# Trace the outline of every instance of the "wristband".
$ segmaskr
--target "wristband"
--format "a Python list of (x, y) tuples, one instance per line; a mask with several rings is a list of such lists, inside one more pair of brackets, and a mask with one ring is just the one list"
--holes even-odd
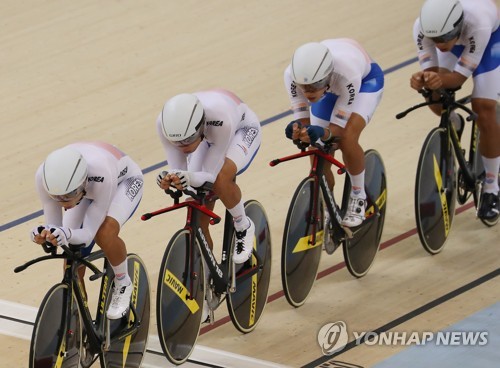
[(326, 128), (328, 130), (329, 134), (327, 138), (328, 139), (323, 140), (322, 138), (321, 141), (325, 143), (330, 141), (332, 138), (332, 133), (330, 129)]

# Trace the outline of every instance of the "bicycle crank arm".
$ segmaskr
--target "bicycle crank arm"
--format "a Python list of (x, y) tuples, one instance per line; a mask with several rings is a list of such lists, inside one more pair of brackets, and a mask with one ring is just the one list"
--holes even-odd
[(234, 293), (236, 290), (236, 267), (234, 262), (232, 260), (231, 262), (232, 271), (231, 274), (231, 280), (229, 292)]
[(352, 229), (346, 226), (342, 226), (343, 229), (348, 239), (352, 239), (353, 238), (353, 234), (354, 234), (352, 230), (350, 230)]
[(106, 321), (106, 337), (104, 342), (103, 351), (109, 351), (109, 349), (111, 344), (110, 333), (111, 335), (110, 326), (110, 321), (108, 318)]

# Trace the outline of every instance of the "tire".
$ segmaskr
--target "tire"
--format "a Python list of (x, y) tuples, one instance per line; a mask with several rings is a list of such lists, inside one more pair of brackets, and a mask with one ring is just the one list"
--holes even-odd
[[(297, 307), (303, 305), (311, 290), (317, 274), (322, 251), (321, 242), (322, 236), (321, 219), (323, 215), (317, 208), (316, 214), (313, 214), (313, 196), (315, 183), (314, 179), (309, 177), (302, 180), (295, 192), (293, 196), (289, 207), (284, 229), (282, 246), (281, 269), (281, 275), (283, 288), (286, 299), (292, 306)], [(309, 244), (309, 240), (314, 227), (318, 232), (316, 235), (317, 242), (313, 245)], [(317, 220), (317, 224), (313, 226), (312, 222)], [(320, 200), (315, 201), (319, 207)]]
[[(128, 272), (134, 287), (131, 299), (131, 303), (134, 307), (140, 323), (136, 332), (112, 343), (109, 350), (100, 354), (101, 368), (111, 368), (118, 367), (137, 368), (141, 367), (145, 354), (149, 332), (150, 312), (150, 287), (149, 278), (144, 263), (140, 257), (135, 254), (129, 254), (127, 258), (128, 260)], [(134, 315), (132, 311), (129, 311), (127, 316), (118, 320), (112, 320), (110, 325), (111, 337), (117, 335), (125, 329), (131, 326), (134, 322)], [(107, 290), (106, 311), (111, 299), (111, 290)], [(113, 275), (110, 267), (111, 274), (109, 280), (113, 280)]]
[[(165, 251), (159, 274), (157, 293), (157, 301), (156, 308), (158, 333), (161, 346), (168, 360), (174, 364), (182, 364), (188, 359), (194, 348), (199, 334), (205, 292), (204, 277), (204, 272), (200, 246), (197, 239), (195, 239), (195, 246), (193, 250), (192, 261), (193, 270), (189, 270), (190, 265), (189, 240), (192, 233), (187, 230), (179, 230), (171, 239)], [(192, 292), (192, 299), (187, 299), (187, 294)], [(192, 282), (191, 292), (189, 290)]]
[(69, 288), (67, 284), (60, 283), (53, 286), (46, 294), (40, 306), (38, 313), (36, 317), (31, 340), (30, 349), (29, 368), (51, 368), (55, 366), (65, 368), (78, 368), (80, 363), (80, 351), (82, 343), (82, 326), (81, 319), (76, 300), (74, 297), (72, 301), (70, 326), (67, 326), (68, 320), (66, 313), (68, 309), (67, 305)]
[(457, 189), (456, 166), (453, 151), (450, 147), (446, 129), (441, 128), (434, 128), (428, 135), (423, 145), (418, 162), (415, 187), (415, 212), (417, 231), (422, 245), (429, 254), (437, 254), (443, 249), (451, 228), (455, 212)]
[[(271, 274), (271, 253), (272, 247), (270, 230), (268, 220), (264, 209), (260, 203), (254, 200), (250, 200), (245, 203), (245, 211), (255, 225), (254, 249), (254, 254), (250, 260), (241, 265), (236, 265), (236, 291), (232, 293), (228, 292), (227, 305), (229, 314), (234, 326), (242, 333), (247, 333), (253, 331), (258, 323), (266, 305)], [(231, 253), (234, 251), (234, 235), (233, 237)]]
[[(376, 150), (369, 150), (365, 152), (365, 190), (367, 194), (367, 202), (366, 218), (362, 225), (353, 231), (353, 238), (344, 240), (343, 245), (344, 257), (347, 268), (352, 275), (359, 278), (367, 274), (373, 264), (379, 249), (384, 224), (387, 205), (387, 183), (385, 169), (381, 156)], [(344, 194), (344, 198), (348, 198), (350, 194), (351, 188), (349, 180), (346, 180)]]

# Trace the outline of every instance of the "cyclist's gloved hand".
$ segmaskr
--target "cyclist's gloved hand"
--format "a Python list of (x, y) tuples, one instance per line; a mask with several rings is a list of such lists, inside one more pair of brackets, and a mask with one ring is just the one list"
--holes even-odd
[(298, 139), (294, 139), (293, 142), (299, 149), (303, 150), (310, 146), (311, 145), (307, 142), (304, 142)]
[(311, 144), (315, 143), (317, 140), (323, 137), (325, 131), (323, 127), (309, 125), (306, 129), (308, 135), (310, 139)]
[(44, 230), (49, 229), (45, 226), (41, 225), (42, 226), (38, 226), (32, 229), (30, 233), (30, 238), (32, 242), (39, 243), (36, 241), (36, 237), (40, 235), (42, 232)]
[(156, 182), (157, 180), (157, 184), (161, 189), (161, 183), (162, 181), (168, 173), (167, 171), (163, 170), (157, 177)]
[(179, 178), (182, 189), (183, 190), (187, 189), (190, 185), (190, 179), (189, 172), (179, 170), (172, 173), (174, 174)]
[(64, 227), (51, 227), (50, 231), (55, 238), (57, 242), (57, 245), (61, 246), (62, 245), (68, 246), (72, 233), (71, 234), (71, 229)]
[(290, 122), (285, 129), (285, 134), (288, 139), (293, 139), (293, 130), (294, 124), (297, 124), (297, 129), (299, 129), (299, 131), (302, 127), (300, 120), (294, 120)]

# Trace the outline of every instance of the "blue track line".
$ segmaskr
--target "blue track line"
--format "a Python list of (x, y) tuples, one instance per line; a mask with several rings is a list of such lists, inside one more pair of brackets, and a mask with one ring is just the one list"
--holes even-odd
[[(0, 226), (0, 232), (2, 232), (16, 226), (31, 220), (40, 216), (44, 213), (40, 210)], [(403, 62), (388, 68), (389, 69), (384, 70), (384, 75), (386, 75), (403, 68), (419, 60), (415, 57)], [(281, 119), (292, 114), (292, 111), (286, 111), (273, 116), (269, 118), (262, 121), (260, 126), (264, 126), (271, 123)], [(167, 165), (167, 161), (163, 161), (142, 170), (143, 174), (149, 173)]]

